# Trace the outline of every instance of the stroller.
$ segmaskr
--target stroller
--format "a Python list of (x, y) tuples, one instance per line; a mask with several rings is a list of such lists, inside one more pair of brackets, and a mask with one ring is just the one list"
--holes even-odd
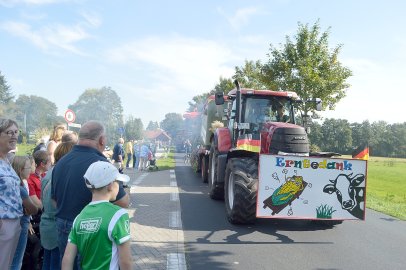
[(153, 155), (151, 151), (148, 156), (148, 164), (147, 169), (151, 171), (154, 170), (159, 170), (158, 166), (156, 164), (156, 159), (154, 155)]

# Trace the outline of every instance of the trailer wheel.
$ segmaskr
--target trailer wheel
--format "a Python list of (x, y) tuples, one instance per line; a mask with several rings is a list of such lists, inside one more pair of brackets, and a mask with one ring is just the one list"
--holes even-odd
[(214, 142), (211, 146), (209, 158), (209, 174), (208, 178), (209, 186), (209, 192), (210, 198), (214, 199), (215, 200), (222, 200), (224, 197), (224, 187), (223, 183), (218, 183), (217, 180), (217, 168), (218, 164), (217, 159), (218, 155), (218, 151), (214, 144)]
[(200, 173), (200, 161), (201, 157), (196, 153), (192, 153), (191, 155), (190, 162), (191, 166), (195, 173)]
[(208, 162), (209, 164), (208, 156), (204, 155), (203, 155), (201, 159), (201, 175), (203, 183), (207, 183), (208, 181)]
[(227, 217), (230, 223), (235, 224), (251, 224), (255, 222), (256, 218), (256, 205), (258, 182), (258, 164), (254, 159), (248, 158), (233, 158), (228, 161), (225, 176), (225, 204)]

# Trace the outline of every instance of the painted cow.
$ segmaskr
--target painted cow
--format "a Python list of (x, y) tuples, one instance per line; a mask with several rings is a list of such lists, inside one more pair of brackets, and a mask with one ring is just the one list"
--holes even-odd
[(346, 210), (355, 217), (360, 219), (364, 219), (364, 213), (365, 207), (364, 203), (365, 193), (365, 185), (361, 186), (361, 185), (365, 180), (365, 176), (362, 174), (357, 174), (352, 177), (352, 173), (348, 175), (344, 174), (339, 174), (335, 180), (330, 180), (331, 184), (327, 184), (322, 191), (329, 194), (336, 193), (338, 201), (341, 203), (342, 209)]

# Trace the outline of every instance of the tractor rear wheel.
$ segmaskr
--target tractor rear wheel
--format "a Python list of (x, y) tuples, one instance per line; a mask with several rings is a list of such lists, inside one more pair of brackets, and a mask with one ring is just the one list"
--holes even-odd
[(225, 176), (225, 202), (227, 217), (230, 223), (235, 224), (250, 224), (255, 222), (256, 218), (256, 206), (258, 182), (258, 162), (251, 158), (233, 158), (228, 161)]
[(210, 151), (209, 160), (209, 174), (208, 178), (209, 186), (209, 192), (210, 198), (214, 199), (215, 200), (222, 200), (224, 197), (224, 184), (222, 183), (218, 183), (217, 180), (217, 173), (218, 159), (217, 161), (218, 155), (218, 151), (214, 144), (215, 143), (212, 143)]

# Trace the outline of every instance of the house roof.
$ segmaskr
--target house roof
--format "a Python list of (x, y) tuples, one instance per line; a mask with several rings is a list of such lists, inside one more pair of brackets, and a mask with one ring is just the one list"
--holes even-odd
[(157, 130), (148, 130), (144, 131), (144, 137), (147, 139), (153, 140), (157, 140), (166, 141), (171, 140), (171, 138), (165, 131), (160, 129), (155, 129)]

